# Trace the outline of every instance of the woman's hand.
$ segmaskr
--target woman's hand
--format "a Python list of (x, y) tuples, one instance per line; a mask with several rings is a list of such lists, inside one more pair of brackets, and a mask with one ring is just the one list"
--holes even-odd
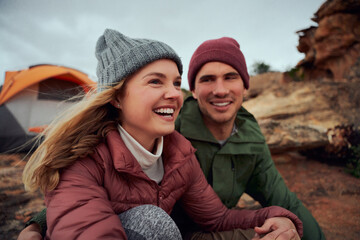
[(17, 239), (18, 240), (41, 240), (43, 239), (41, 233), (40, 226), (36, 223), (32, 223), (32, 224), (23, 229), (20, 233)]
[[(255, 229), (254, 229), (256, 233), (253, 239), (251, 240), (260, 240), (258, 239), (265, 240), (300, 240), (300, 237), (296, 230), (296, 228), (292, 221), (290, 219), (283, 217), (275, 217), (267, 219), (261, 227), (255, 227)], [(259, 237), (262, 236), (264, 237)]]

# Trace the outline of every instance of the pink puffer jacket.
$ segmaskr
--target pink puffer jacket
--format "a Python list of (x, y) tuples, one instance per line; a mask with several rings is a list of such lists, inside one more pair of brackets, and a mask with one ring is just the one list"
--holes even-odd
[(204, 230), (215, 231), (229, 230), (235, 228), (251, 228), (262, 225), (268, 217), (284, 216), (290, 218), (294, 223), (300, 235), (302, 235), (302, 223), (294, 214), (280, 207), (269, 207), (254, 211), (250, 210), (230, 210), (225, 207), (207, 182), (194, 155), (194, 150), (189, 142), (177, 132), (172, 133), (164, 138), (164, 147), (163, 158), (165, 173), (160, 185), (147, 177), (136, 160), (126, 147), (117, 131), (112, 131), (106, 138), (106, 142), (99, 145), (96, 149), (96, 153), (92, 155), (79, 160), (74, 164), (61, 172), (61, 179), (56, 189), (46, 194), (45, 199), (47, 210), (47, 239), (127, 239), (118, 214), (136, 206), (146, 204), (152, 204), (160, 207), (170, 214), (176, 201), (180, 200), (185, 210)]

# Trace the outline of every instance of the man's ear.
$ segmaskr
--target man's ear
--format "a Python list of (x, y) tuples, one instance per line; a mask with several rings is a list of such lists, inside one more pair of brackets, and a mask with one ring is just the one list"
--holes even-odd
[(195, 100), (196, 98), (197, 100), (197, 96), (194, 90), (191, 91), (191, 92)]
[(245, 101), (249, 99), (248, 93), (247, 89), (244, 88), (242, 92), (242, 100)]

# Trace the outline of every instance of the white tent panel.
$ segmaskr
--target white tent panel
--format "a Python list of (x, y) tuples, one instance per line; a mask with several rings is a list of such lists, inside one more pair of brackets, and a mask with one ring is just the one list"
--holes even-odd
[(7, 102), (5, 104), (11, 113), (17, 120), (18, 122), (25, 132), (28, 132), (30, 118), (32, 105), (37, 101), (38, 84), (35, 84), (26, 89), (25, 89), (12, 98)]
[(33, 127), (38, 126), (47, 125), (62, 112), (69, 107), (75, 103), (73, 102), (68, 102), (52, 100), (46, 100), (40, 99), (33, 103), (33, 104), (31, 108), (30, 118), (29, 119), (30, 123), (29, 127)]
[(26, 133), (35, 135), (36, 134), (28, 131), (29, 127), (38, 127), (50, 124), (51, 121), (62, 112), (69, 107), (75, 103), (56, 100), (42, 99), (38, 99), (38, 89), (40, 85), (36, 84), (24, 90), (11, 99), (5, 104), (9, 110), (18, 121), (21, 126)]

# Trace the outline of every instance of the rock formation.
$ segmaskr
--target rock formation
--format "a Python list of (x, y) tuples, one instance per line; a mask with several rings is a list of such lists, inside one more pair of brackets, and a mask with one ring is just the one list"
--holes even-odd
[(327, 0), (314, 15), (313, 20), (318, 23), (318, 27), (313, 26), (298, 32), (300, 36), (298, 50), (306, 55), (291, 72), (282, 73), (268, 73), (251, 77), (249, 91), (244, 106), (255, 115), (266, 138), (268, 145), (273, 153), (284, 152), (291, 150), (307, 150), (332, 144), (329, 140), (329, 132), (337, 126), (353, 126), (355, 131), (360, 131), (360, 4), (360, 0)]
[[(303, 80), (312, 80), (326, 77), (335, 81), (352, 81), (360, 76), (360, 0), (329, 0), (324, 3), (314, 15), (313, 21), (317, 23), (317, 27), (311, 27), (297, 32), (299, 35), (299, 44), (296, 49), (305, 54), (305, 58), (297, 64), (298, 73), (296, 72), (297, 77), (305, 78)], [(289, 72), (285, 77), (285, 79), (289, 77)]]
[[(256, 93), (256, 97), (247, 99), (243, 105), (256, 117), (265, 136), (268, 144), (273, 153), (284, 152), (291, 150), (301, 150), (315, 148), (329, 144), (328, 131), (336, 126), (343, 125), (354, 125), (354, 129), (358, 129), (360, 125), (360, 91), (360, 82), (335, 82), (329, 79), (324, 79), (316, 81), (303, 81), (297, 82), (281, 83), (281, 74), (277, 73), (267, 73), (250, 78), (250, 90), (254, 84), (255, 90), (249, 91), (250, 95)], [(267, 81), (273, 83), (264, 88), (256, 82), (265, 82)]]

